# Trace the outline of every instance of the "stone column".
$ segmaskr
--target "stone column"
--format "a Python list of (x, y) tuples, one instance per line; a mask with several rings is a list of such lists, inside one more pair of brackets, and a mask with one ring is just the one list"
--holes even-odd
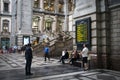
[(0, 34), (1, 32), (1, 16), (0, 18)]
[[(0, 17), (0, 34), (1, 32), (1, 15)], [(1, 5), (0, 6), (0, 16), (1, 14)], [(1, 3), (1, 1), (2, 0), (0, 0), (0, 5)]]
[[(40, 18), (40, 32), (42, 33), (44, 29), (44, 14), (42, 14), (42, 16)], [(44, 0), (40, 0), (40, 8), (43, 12), (44, 10)]]
[(22, 20), (22, 0), (18, 0), (17, 3), (17, 31), (21, 30)]
[(56, 30), (58, 26), (58, 21), (57, 23), (58, 16), (56, 14), (55, 18), (55, 21), (52, 22), (55, 22), (55, 26), (54, 27), (53, 25), (52, 32), (56, 32)]
[[(16, 23), (17, 29), (16, 29), (17, 30), (17, 43), (19, 46), (22, 46), (22, 35), (19, 34), (21, 33), (21, 28), (22, 28), (22, 0), (17, 0), (17, 18), (16, 18), (17, 23)], [(21, 36), (21, 37), (20, 36)], [(19, 37), (20, 37), (20, 38)]]
[[(55, 26), (53, 26), (53, 32), (56, 32), (57, 31), (58, 23), (58, 17), (59, 16), (55, 15)], [(55, 7), (54, 5), (55, 9), (55, 13), (58, 13), (58, 11), (59, 5), (58, 7), (59, 3), (58, 5), (59, 0), (55, 0)]]
[[(111, 51), (112, 50), (110, 44), (111, 39), (110, 39), (110, 35), (112, 34), (110, 33), (110, 26), (112, 25), (110, 24), (110, 20), (112, 17), (110, 17), (110, 13), (109, 13), (109, 7), (108, 7), (108, 4), (109, 4), (108, 0), (103, 0), (104, 1), (104, 5), (105, 7), (104, 7), (104, 10), (105, 10), (105, 18), (103, 18), (104, 20), (103, 21), (105, 21), (105, 25), (104, 22), (103, 23), (105, 27), (103, 27), (103, 31), (105, 29), (105, 33), (107, 34), (105, 35), (106, 37), (105, 37), (105, 40), (106, 40), (105, 50), (106, 49), (106, 55), (108, 55), (106, 56), (108, 58), (106, 59), (107, 69), (112, 69), (112, 64), (111, 63), (113, 60), (111, 60), (111, 53), (113, 52)], [(120, 38), (116, 40), (119, 40)], [(118, 61), (120, 60), (120, 57)], [(115, 23), (116, 21), (114, 20)], [(116, 19), (116, 18), (113, 18)], [(101, 4), (102, 5), (102, 3)], [(115, 9), (115, 10), (117, 10)], [(119, 15), (118, 16), (119, 17)], [(115, 29), (115, 27), (114, 28)], [(116, 17), (116, 16), (115, 16)], [(113, 23), (114, 24), (114, 23)], [(104, 37), (104, 36), (103, 37)], [(113, 46), (112, 46), (113, 47)], [(104, 47), (103, 48), (104, 48)]]
[(33, 8), (32, 5), (32, 1), (30, 0), (23, 0), (22, 5), (22, 26), (21, 30), (22, 34), (25, 34), (32, 35), (32, 13), (33, 15), (32, 11), (33, 13), (32, 8)]
[(65, 17), (64, 24), (63, 31), (68, 31), (68, 0), (64, 0), (64, 13)]
[(40, 0), (40, 8), (43, 12), (44, 10), (44, 0)]
[(58, 3), (59, 0), (55, 0), (55, 4), (54, 9), (55, 7), (55, 13), (58, 13), (59, 4)]
[(16, 43), (16, 15), (15, 17), (17, 8), (16, 0), (13, 0), (12, 3), (12, 12), (11, 25), (12, 26), (11, 29), (10, 44), (10, 45), (13, 44), (11, 45), (16, 45), (15, 41)]
[(40, 19), (40, 28), (41, 34), (44, 30), (44, 25), (45, 27), (44, 22), (44, 15), (43, 13)]
[[(33, 0), (17, 0), (20, 2), (19, 5), (20, 3), (18, 13), (18, 19), (20, 17), (19, 21), (18, 22), (19, 31), (18, 32), (18, 45), (22, 45), (23, 41), (22, 37), (23, 39), (23, 36), (30, 36), (31, 38), (32, 32), (32, 17), (33, 13), (31, 12), (33, 12), (32, 7), (33, 9)], [(19, 23), (20, 21), (20, 25)]]
[[(107, 6), (108, 3), (106, 3), (106, 0), (99, 0), (101, 1), (96, 1), (97, 7), (96, 6), (97, 10), (97, 14), (96, 12), (97, 18), (97, 22), (96, 20), (97, 24), (97, 53), (98, 63), (97, 61), (98, 65), (98, 68), (106, 68), (111, 66), (107, 66), (107, 56), (110, 52), (108, 51), (110, 51), (109, 42), (110, 39), (108, 35), (111, 35), (107, 33), (109, 33), (109, 27), (111, 27), (107, 24), (109, 23), (108, 20), (109, 20)], [(100, 13), (102, 14), (99, 14)]]

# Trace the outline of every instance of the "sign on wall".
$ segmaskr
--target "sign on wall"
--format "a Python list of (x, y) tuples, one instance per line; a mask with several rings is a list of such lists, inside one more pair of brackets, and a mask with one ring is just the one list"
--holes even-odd
[(30, 37), (28, 36), (23, 36), (23, 45), (28, 45), (26, 44), (30, 43)]
[(76, 42), (78, 46), (78, 49), (80, 46), (81, 48), (84, 43), (90, 45), (90, 18), (85, 18), (87, 19), (84, 19), (76, 21)]

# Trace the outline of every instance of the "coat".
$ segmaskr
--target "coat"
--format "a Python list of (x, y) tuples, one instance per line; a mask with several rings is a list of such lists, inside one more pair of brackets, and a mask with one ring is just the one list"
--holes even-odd
[(33, 58), (32, 51), (31, 47), (26, 47), (25, 54), (25, 59), (28, 60)]

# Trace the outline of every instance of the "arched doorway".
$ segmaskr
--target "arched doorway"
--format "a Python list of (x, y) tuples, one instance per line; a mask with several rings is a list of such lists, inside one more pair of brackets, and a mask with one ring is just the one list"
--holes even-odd
[(9, 49), (10, 45), (10, 38), (4, 37), (5, 38), (1, 38), (1, 47), (7, 46)]

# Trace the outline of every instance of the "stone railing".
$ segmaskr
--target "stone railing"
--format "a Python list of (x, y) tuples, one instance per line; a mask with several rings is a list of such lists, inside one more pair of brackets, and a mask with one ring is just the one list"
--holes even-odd
[[(43, 56), (44, 55), (44, 47), (46, 45), (46, 43), (40, 43), (38, 45), (32, 46), (33, 47), (33, 53), (35, 55)], [(55, 39), (52, 40), (49, 42), (50, 43), (49, 46), (51, 48), (54, 45)], [(50, 50), (51, 50), (51, 49)]]
[[(52, 57), (56, 57), (61, 56), (62, 50), (65, 49), (71, 50), (73, 47), (73, 39), (72, 38), (68, 38), (70, 39), (66, 39), (65, 41), (61, 41), (54, 39), (56, 40), (52, 40), (48, 43), (50, 43), (49, 47), (50, 49), (50, 56)], [(33, 46), (33, 54), (35, 55), (44, 56), (44, 51), (43, 53), (44, 49), (44, 44), (39, 44), (35, 46)]]
[[(51, 50), (51, 57), (56, 57), (61, 56), (63, 50), (65, 49), (72, 50), (73, 48), (73, 38), (69, 38), (71, 39), (68, 39), (64, 41), (56, 41), (54, 45), (53, 44), (52, 48), (55, 48)], [(53, 50), (53, 51), (52, 52), (52, 50)]]

